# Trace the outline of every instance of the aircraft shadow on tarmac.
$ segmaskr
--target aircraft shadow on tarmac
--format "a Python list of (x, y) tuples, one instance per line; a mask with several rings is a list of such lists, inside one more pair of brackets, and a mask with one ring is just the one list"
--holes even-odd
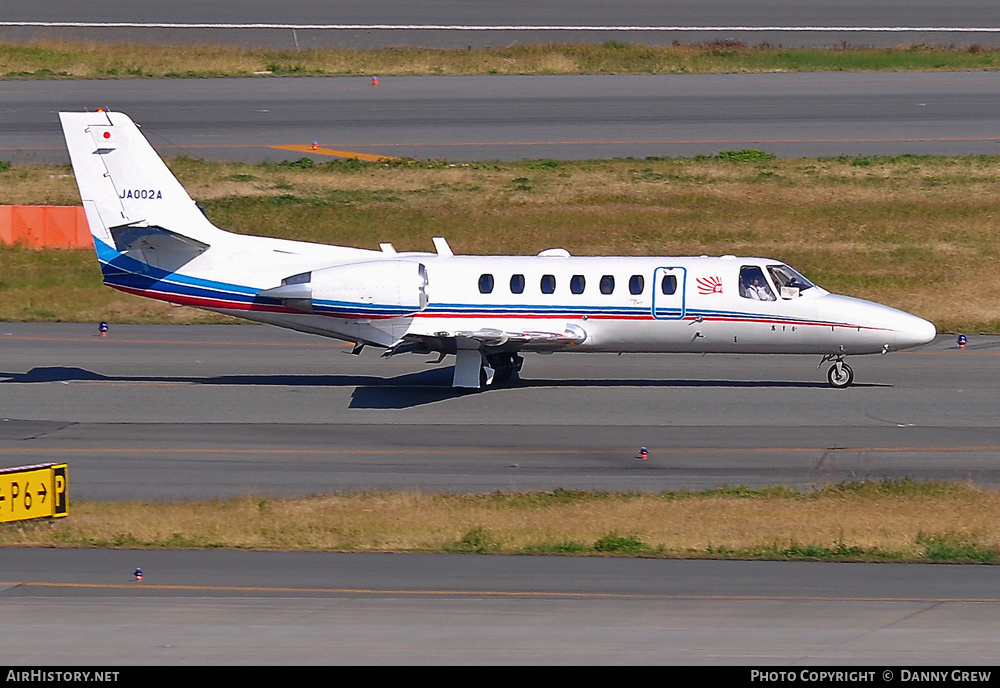
[[(317, 387), (354, 387), (350, 408), (383, 409), (403, 409), (463, 397), (476, 392), (451, 388), (453, 367), (442, 367), (386, 378), (362, 375), (234, 375), (212, 376), (151, 376), (107, 375), (76, 367), (36, 367), (24, 373), (0, 372), (0, 383), (106, 382), (113, 383), (166, 383), (210, 385)], [(740, 388), (831, 389), (824, 382), (735, 380), (657, 379), (522, 379), (506, 384), (502, 389), (563, 388)], [(886, 387), (890, 385), (874, 383), (859, 384), (855, 387)]]
[[(537, 388), (639, 388), (727, 388), (811, 388), (830, 389), (828, 385), (819, 382), (769, 381), (616, 379), (519, 379), (508, 383), (495, 391)], [(383, 384), (372, 386), (358, 386), (353, 393), (350, 408), (381, 409), (403, 409), (479, 393), (479, 390), (457, 390), (450, 387), (452, 373), (448, 372), (444, 382), (421, 381), (422, 386), (400, 386), (400, 378), (384, 380)], [(885, 385), (859, 385), (854, 386), (889, 386)], [(489, 394), (492, 390), (482, 392)]]

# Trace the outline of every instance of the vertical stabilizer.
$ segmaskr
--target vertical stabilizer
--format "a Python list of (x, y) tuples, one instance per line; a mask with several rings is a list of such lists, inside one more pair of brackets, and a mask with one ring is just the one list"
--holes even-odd
[(60, 118), (75, 175), (92, 234), (103, 243), (114, 246), (111, 229), (119, 227), (158, 227), (208, 245), (223, 232), (212, 225), (190, 197), (127, 115), (113, 112), (94, 112), (90, 113), (60, 113)]

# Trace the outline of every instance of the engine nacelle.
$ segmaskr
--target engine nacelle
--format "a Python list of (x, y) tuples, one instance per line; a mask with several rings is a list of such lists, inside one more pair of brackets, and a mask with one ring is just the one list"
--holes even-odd
[(279, 299), (286, 306), (300, 311), (349, 318), (384, 318), (409, 316), (422, 311), (428, 304), (426, 267), (421, 263), (402, 260), (378, 260), (323, 268), (285, 278), (281, 286), (260, 292), (259, 297)]

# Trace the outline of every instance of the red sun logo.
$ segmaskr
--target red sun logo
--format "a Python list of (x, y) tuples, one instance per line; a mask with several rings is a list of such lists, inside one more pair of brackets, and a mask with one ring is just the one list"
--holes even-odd
[(719, 294), (723, 293), (723, 289), (721, 279), (715, 275), (711, 277), (703, 278), (699, 277), (696, 281), (698, 286), (699, 293), (703, 295), (715, 294)]

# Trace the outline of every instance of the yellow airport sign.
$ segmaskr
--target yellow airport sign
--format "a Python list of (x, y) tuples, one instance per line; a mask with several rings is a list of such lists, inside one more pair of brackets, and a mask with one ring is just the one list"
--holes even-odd
[(39, 518), (64, 517), (68, 515), (68, 464), (41, 464), (0, 469), (0, 522), (8, 522)]

